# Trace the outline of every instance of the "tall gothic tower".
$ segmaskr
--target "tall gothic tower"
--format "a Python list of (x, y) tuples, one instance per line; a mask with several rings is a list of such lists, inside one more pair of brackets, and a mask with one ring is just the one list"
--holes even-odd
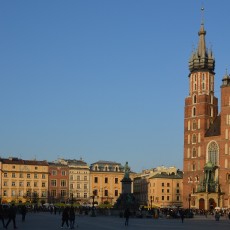
[(217, 120), (218, 116), (218, 99), (214, 96), (215, 60), (212, 51), (207, 49), (205, 39), (206, 32), (204, 28), (204, 23), (202, 22), (198, 33), (199, 37), (198, 48), (192, 52), (189, 62), (189, 96), (185, 99), (184, 122), (184, 161), (183, 192), (183, 201), (184, 207), (190, 207), (190, 201), (192, 206), (195, 201), (195, 193), (199, 192), (200, 182), (205, 179), (205, 175), (204, 171), (206, 166), (207, 161), (205, 141), (205, 138), (208, 132)]

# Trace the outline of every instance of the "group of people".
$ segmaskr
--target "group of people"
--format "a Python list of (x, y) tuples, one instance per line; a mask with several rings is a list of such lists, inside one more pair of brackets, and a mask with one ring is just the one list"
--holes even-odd
[(62, 229), (65, 223), (69, 229), (70, 226), (70, 229), (74, 229), (75, 221), (75, 211), (73, 206), (69, 207), (67, 207), (69, 206), (65, 207), (62, 213), (62, 220), (61, 227)]
[[(4, 229), (8, 229), (7, 228), (11, 221), (13, 222), (13, 225), (14, 229), (17, 229), (16, 222), (16, 216), (17, 210), (14, 204), (12, 204), (6, 211), (4, 210), (2, 205), (0, 205), (0, 219), (2, 220), (2, 224)], [(5, 218), (8, 218), (8, 220), (6, 224), (5, 223)]]

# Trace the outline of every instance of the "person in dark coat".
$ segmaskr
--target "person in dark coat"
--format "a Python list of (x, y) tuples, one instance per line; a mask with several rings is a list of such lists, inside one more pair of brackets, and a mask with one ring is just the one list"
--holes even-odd
[(27, 211), (26, 206), (24, 205), (21, 206), (22, 222), (26, 221), (25, 220), (25, 218)]
[(2, 221), (3, 228), (5, 228), (4, 217), (4, 213), (5, 215), (3, 207), (0, 203), (0, 218)]
[(9, 215), (8, 213), (9, 217), (8, 215), (9, 218), (7, 223), (5, 227), (6, 227), (6, 230), (8, 226), (12, 219), (13, 223), (14, 229), (17, 229), (16, 224), (16, 208), (14, 204), (12, 204), (9, 209)]
[(125, 225), (129, 226), (128, 225), (129, 223), (129, 219), (130, 213), (129, 208), (126, 208), (124, 213), (125, 221)]
[(69, 212), (70, 227), (70, 229), (74, 229), (75, 219), (75, 211), (73, 206), (71, 206)]
[(65, 207), (62, 213), (62, 222), (61, 227), (62, 229), (64, 225), (66, 222), (66, 224), (69, 229), (69, 221), (68, 223), (69, 217), (69, 208), (67, 207)]

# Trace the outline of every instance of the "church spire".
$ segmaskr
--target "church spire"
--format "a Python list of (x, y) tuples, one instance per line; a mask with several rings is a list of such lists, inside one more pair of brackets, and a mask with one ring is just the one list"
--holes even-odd
[(215, 65), (215, 60), (212, 51), (208, 51), (206, 47), (205, 37), (206, 33), (204, 26), (204, 19), (203, 12), (204, 14), (204, 9), (203, 7), (201, 8), (202, 14), (202, 18), (200, 30), (198, 33), (199, 37), (198, 47), (197, 50), (193, 51), (189, 61), (189, 66), (190, 72), (202, 70), (214, 71)]

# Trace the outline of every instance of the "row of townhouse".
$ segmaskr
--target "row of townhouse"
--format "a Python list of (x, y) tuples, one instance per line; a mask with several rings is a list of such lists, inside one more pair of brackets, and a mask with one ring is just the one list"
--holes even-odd
[[(0, 158), (0, 169), (1, 173), (0, 178), (0, 195), (2, 203), (11, 202), (39, 202), (39, 201), (52, 203), (59, 202), (76, 202), (87, 205), (92, 203), (92, 199), (98, 204), (107, 202), (113, 204), (115, 203), (121, 192), (121, 181), (124, 175), (124, 167), (119, 163), (108, 161), (99, 161), (88, 166), (88, 164), (82, 160), (74, 160), (62, 159), (52, 162), (32, 160), (24, 160), (16, 158), (10, 158), (6, 159)], [(134, 173), (131, 174), (133, 178)]]
[[(122, 192), (122, 180), (124, 176), (124, 166), (120, 163), (109, 161), (99, 161), (91, 164), (90, 166), (82, 160), (63, 159), (59, 159), (53, 162), (33, 160), (24, 160), (16, 158), (10, 158), (6, 159), (0, 158), (0, 198), (3, 203), (10, 202), (29, 202), (34, 203), (38, 202), (51, 203), (61, 202), (66, 203), (70, 202), (79, 203), (83, 205), (91, 205), (93, 200), (97, 204), (107, 203), (114, 204)], [(151, 170), (143, 170), (139, 175), (131, 171), (129, 175), (132, 181), (132, 186), (131, 191), (142, 206), (152, 207), (157, 206), (159, 207), (173, 205), (182, 206), (182, 173), (174, 167), (167, 168), (163, 167), (159, 167)]]

